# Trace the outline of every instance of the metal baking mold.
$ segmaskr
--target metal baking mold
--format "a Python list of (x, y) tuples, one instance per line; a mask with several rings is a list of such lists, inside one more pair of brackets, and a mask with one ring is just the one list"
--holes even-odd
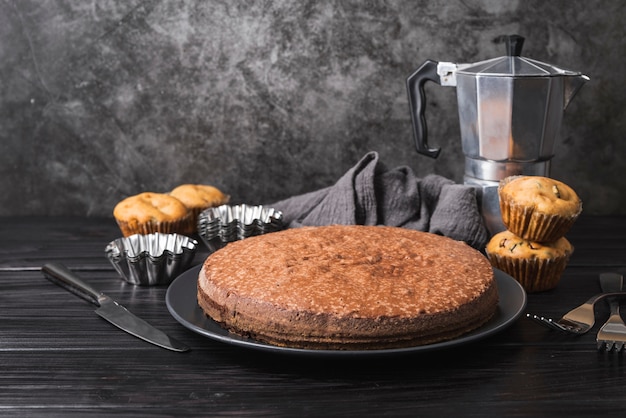
[(113, 266), (123, 279), (131, 284), (143, 286), (164, 285), (170, 284), (173, 279), (188, 269), (194, 257), (198, 247), (198, 241), (192, 238), (178, 234), (153, 233), (145, 235), (137, 234), (117, 239), (111, 242), (106, 246), (105, 251), (107, 257)]
[(241, 205), (223, 205), (202, 211), (198, 218), (198, 235), (211, 251), (215, 251), (230, 242), (283, 229), (282, 212), (275, 209), (257, 205), (239, 204)]

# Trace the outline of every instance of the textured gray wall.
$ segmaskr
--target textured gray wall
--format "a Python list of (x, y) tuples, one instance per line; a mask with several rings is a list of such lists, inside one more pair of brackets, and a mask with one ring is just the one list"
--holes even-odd
[(148, 1), (126, 0), (90, 1), (73, 0), (42, 1), (0, 0), (0, 215), (29, 214), (78, 214), (110, 216), (116, 202), (128, 195), (144, 191), (166, 191), (183, 182), (211, 183), (231, 195), (234, 202), (265, 203), (330, 185), (369, 150), (376, 150), (388, 166), (409, 165), (421, 176), (434, 172), (461, 182), (463, 166), (454, 89), (428, 85), (431, 144), (444, 147), (437, 161), (418, 155), (414, 149), (404, 79), (428, 58), (445, 61), (472, 62), (503, 55), (503, 47), (493, 41), (500, 34), (518, 33), (526, 37), (523, 55), (585, 73), (591, 77), (567, 110), (551, 174), (573, 186), (583, 198), (585, 213), (626, 213), (625, 111), (626, 2), (619, 1), (462, 1)]

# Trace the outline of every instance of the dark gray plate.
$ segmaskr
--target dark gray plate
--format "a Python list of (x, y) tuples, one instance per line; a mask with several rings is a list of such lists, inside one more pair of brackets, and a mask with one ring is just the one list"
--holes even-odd
[(497, 312), (489, 322), (476, 330), (454, 339), (437, 343), (404, 348), (373, 350), (320, 350), (280, 347), (230, 333), (205, 315), (197, 303), (197, 278), (202, 265), (198, 265), (180, 275), (169, 287), (166, 294), (166, 303), (169, 311), (175, 319), (185, 327), (197, 333), (212, 339), (233, 345), (273, 352), (278, 352), (286, 354), (300, 354), (320, 356), (368, 356), (385, 354), (396, 354), (437, 350), (456, 346), (478, 340), (496, 333), (506, 328), (519, 318), (526, 306), (526, 293), (519, 283), (510, 276), (499, 270), (494, 269), (499, 295), (499, 303)]

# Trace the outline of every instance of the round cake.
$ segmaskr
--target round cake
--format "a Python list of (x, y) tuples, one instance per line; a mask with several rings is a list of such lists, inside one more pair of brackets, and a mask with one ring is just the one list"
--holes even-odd
[(205, 314), (233, 333), (278, 346), (311, 349), (357, 350), (398, 348), (429, 344), (452, 339), (475, 329), (487, 322), (497, 310), (498, 295), (492, 267), (484, 255), (462, 242), (434, 234), (387, 226), (329, 226), (294, 228), (233, 242), (212, 254), (205, 260), (198, 278), (198, 302)]

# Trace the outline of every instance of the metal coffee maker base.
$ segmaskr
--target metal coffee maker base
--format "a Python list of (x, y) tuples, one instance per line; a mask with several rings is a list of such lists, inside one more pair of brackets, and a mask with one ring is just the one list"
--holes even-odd
[(466, 176), (464, 178), (464, 184), (473, 186), (479, 189), (482, 217), (491, 236), (506, 229), (502, 221), (499, 203), (498, 189), (499, 181), (494, 181), (482, 180)]
[(500, 180), (513, 175), (532, 175), (549, 177), (550, 167), (550, 160), (530, 162), (516, 162), (512, 161), (498, 162), (470, 158), (466, 156), (465, 163), (465, 169), (464, 184), (475, 186), (481, 190), (481, 211), (487, 228), (492, 236), (493, 235), (506, 229), (502, 221), (499, 202), (498, 189)]

